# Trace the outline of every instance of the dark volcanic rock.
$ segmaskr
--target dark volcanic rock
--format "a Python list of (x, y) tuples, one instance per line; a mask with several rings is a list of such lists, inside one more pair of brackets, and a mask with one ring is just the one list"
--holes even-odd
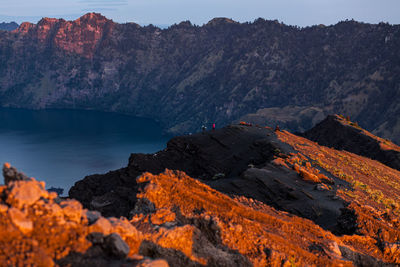
[(273, 159), (274, 153), (280, 149), (278, 142), (272, 131), (264, 128), (241, 126), (229, 126), (222, 129), (191, 135), (176, 137), (169, 141), (165, 150), (152, 154), (132, 154), (127, 167), (104, 175), (92, 175), (77, 183), (69, 190), (69, 196), (79, 200), (86, 206), (101, 211), (104, 216), (127, 216), (134, 205), (137, 190), (135, 178), (143, 172), (150, 172), (156, 174), (160, 173), (167, 169), (181, 170), (194, 177), (211, 181), (216, 174), (223, 174), (227, 177), (239, 177), (241, 173), (247, 169), (249, 164), (257, 166)]
[(271, 163), (276, 157), (288, 157), (294, 150), (288, 145), (278, 140), (274, 131), (270, 128), (240, 125), (232, 125), (213, 131), (209, 131), (192, 135), (176, 137), (169, 141), (165, 150), (152, 154), (131, 154), (128, 167), (102, 175), (89, 176), (75, 184), (69, 192), (70, 197), (77, 199), (86, 207), (101, 211), (104, 216), (129, 216), (138, 212), (133, 210), (136, 202), (135, 197), (138, 191), (135, 180), (137, 176), (144, 172), (159, 174), (167, 169), (180, 170), (218, 190), (229, 195), (249, 197), (290, 213), (313, 220), (324, 228), (340, 232), (336, 224), (336, 218), (341, 214), (340, 209), (344, 207), (343, 201), (332, 198), (337, 187), (347, 185), (337, 178), (329, 190), (316, 190), (316, 184), (303, 180), (296, 171), (288, 168)]
[(358, 124), (352, 122), (338, 115), (331, 115), (311, 129), (303, 133), (304, 137), (316, 142), (321, 145), (331, 147), (340, 150), (345, 150), (360, 155), (379, 161), (395, 169), (400, 170), (400, 147), (399, 147), (388, 140), (377, 137), (359, 127)]

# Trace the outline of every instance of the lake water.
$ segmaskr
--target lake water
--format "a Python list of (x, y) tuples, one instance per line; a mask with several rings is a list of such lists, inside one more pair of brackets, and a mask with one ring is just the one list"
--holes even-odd
[(17, 109), (0, 108), (0, 163), (8, 162), (27, 175), (46, 182), (46, 187), (62, 187), (65, 195), (73, 184), (87, 175), (105, 172), (127, 166), (130, 153), (152, 153), (164, 149), (169, 137), (162, 135), (160, 126), (155, 122), (151, 120), (110, 113), (105, 113), (93, 111), (67, 110), (41, 110), (37, 111)]

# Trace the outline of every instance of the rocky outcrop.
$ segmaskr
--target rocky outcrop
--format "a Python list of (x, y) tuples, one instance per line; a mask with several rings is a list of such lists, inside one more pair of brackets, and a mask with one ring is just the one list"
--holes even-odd
[(8, 184), (0, 188), (0, 249), (8, 252), (0, 254), (0, 261), (10, 265), (43, 262), (48, 266), (56, 264), (63, 266), (102, 266), (130, 264), (134, 266), (158, 266), (273, 266), (287, 265), (346, 266), (393, 266), (400, 264), (400, 172), (374, 160), (345, 151), (329, 148), (282, 130), (242, 123), (215, 130), (173, 138), (165, 150), (152, 154), (132, 154), (127, 167), (101, 175), (88, 176), (70, 189), (70, 197), (76, 197), (81, 203), (73, 199), (59, 199), (56, 193), (44, 191), (44, 184), (22, 174), (8, 164), (2, 169)]
[(363, 129), (357, 124), (342, 116), (336, 115), (331, 115), (319, 123), (313, 128), (307, 131), (303, 135), (307, 138), (320, 144), (320, 145), (332, 147), (338, 150), (344, 150), (363, 156), (379, 161), (395, 169), (400, 170), (400, 147), (392, 143), (390, 140), (381, 138), (371, 134)]
[[(400, 252), (393, 242), (389, 244), (390, 238), (387, 232), (380, 232), (379, 246), (366, 237), (338, 237), (316, 225), (311, 221), (277, 210), (259, 202), (244, 197), (233, 199), (188, 176), (184, 172), (167, 170), (159, 175), (146, 173), (135, 179), (138, 187), (137, 201), (130, 220), (123, 218), (104, 218), (95, 212), (86, 210), (75, 200), (63, 200), (56, 198), (56, 193), (49, 193), (43, 189), (43, 184), (33, 179), (25, 181), (13, 181), (1, 187), (0, 220), (0, 265), (65, 266), (172, 266), (276, 266), (285, 265), (350, 266), (354, 263), (361, 266), (370, 263), (380, 266), (385, 266), (385, 262), (397, 263)], [(40, 188), (40, 199), (30, 203), (25, 203), (22, 207), (14, 205), (15, 201), (8, 201), (13, 191), (20, 186), (36, 186)], [(365, 254), (365, 250), (356, 248), (356, 245), (368, 243), (372, 248), (385, 246), (387, 253), (372, 252)]]
[[(0, 187), (0, 266), (7, 266), (125, 266), (168, 266), (167, 262), (160, 260), (154, 260), (138, 255), (139, 251), (132, 244), (141, 240), (141, 235), (135, 228), (124, 221), (113, 218), (109, 220), (100, 216), (94, 219), (92, 212), (82, 208), (81, 204), (75, 200), (61, 200), (55, 192), (49, 192), (44, 189), (44, 182), (39, 182), (32, 178), (21, 180), (20, 177), (25, 175), (19, 172), (8, 164), (4, 164), (3, 173), (7, 174), (8, 180), (7, 184)], [(108, 224), (108, 228), (103, 226)]]
[[(98, 109), (152, 118), (162, 123), (166, 131), (173, 133), (184, 133), (197, 132), (203, 124), (225, 125), (241, 118), (249, 118), (258, 124), (275, 123), (297, 131), (309, 128), (326, 114), (337, 113), (349, 115), (367, 129), (395, 141), (400, 141), (398, 109), (399, 59), (399, 26), (386, 24), (367, 24), (350, 21), (344, 21), (332, 26), (299, 28), (285, 25), (281, 23), (259, 19), (251, 23), (237, 23), (224, 18), (215, 19), (200, 27), (185, 22), (163, 29), (152, 26), (141, 27), (135, 23), (117, 24), (98, 14), (90, 13), (74, 21), (45, 18), (36, 24), (24, 23), (14, 32), (0, 32), (0, 107)], [(284, 108), (285, 113), (277, 115), (275, 108)]]
[[(382, 204), (397, 210), (400, 192), (398, 183), (399, 175), (395, 170), (371, 160), (347, 153), (321, 147), (306, 139), (293, 135), (283, 138), (285, 132), (275, 131), (270, 128), (244, 124), (229, 126), (218, 130), (174, 138), (169, 141), (166, 149), (153, 154), (131, 154), (128, 167), (101, 175), (89, 176), (78, 182), (71, 188), (69, 195), (81, 201), (85, 207), (98, 210), (107, 216), (132, 216), (137, 200), (134, 196), (138, 193), (137, 177), (144, 172), (158, 174), (167, 169), (181, 170), (219, 191), (234, 197), (248, 197), (283, 211), (312, 220), (323, 228), (338, 234), (352, 234), (358, 231), (357, 218), (353, 210), (348, 208), (349, 198), (341, 193), (350, 190), (359, 190), (361, 194), (367, 194), (368, 206), (371, 200), (382, 209)], [(346, 159), (340, 171), (337, 166), (342, 159)], [(334, 160), (325, 161), (334, 156)], [(367, 172), (372, 167), (374, 171)], [(313, 150), (303, 149), (308, 147)]]
[(60, 19), (48, 18), (44, 18), (37, 23), (37, 25), (26, 23), (22, 25), (13, 32), (19, 33), (20, 38), (33, 40), (32, 39), (37, 40), (43, 46), (54, 46), (67, 52), (76, 54), (90, 58), (92, 57), (99, 43), (102, 38), (107, 38), (107, 34), (111, 34), (112, 29), (115, 25), (112, 21), (97, 13), (89, 13), (73, 21), (67, 21)]
[[(70, 189), (70, 195), (82, 201), (85, 207), (95, 208), (107, 216), (123, 215), (135, 221), (138, 214), (149, 214), (148, 220), (154, 224), (173, 225), (178, 221), (178, 225), (185, 224), (178, 219), (184, 214), (183, 209), (199, 201), (210, 199), (209, 204), (202, 204), (189, 214), (207, 214), (211, 207), (205, 208), (211, 203), (220, 211), (220, 207), (228, 205), (229, 210), (237, 210), (225, 203), (219, 202), (209, 195), (197, 195), (196, 191), (224, 193), (237, 202), (259, 212), (268, 213), (272, 207), (278, 214), (289, 214), (297, 218), (308, 219), (326, 231), (339, 236), (344, 245), (351, 247), (351, 251), (340, 245), (338, 251), (342, 251), (346, 257), (357, 265), (370, 264), (383, 267), (386, 263), (396, 263), (400, 252), (397, 244), (400, 239), (400, 172), (374, 160), (348, 152), (322, 146), (302, 137), (284, 131), (242, 123), (215, 130), (186, 136), (176, 137), (169, 142), (166, 149), (153, 154), (132, 154), (127, 167), (107, 174), (90, 176), (78, 182)], [(184, 171), (198, 180), (196, 181), (179, 172), (163, 171), (170, 168)], [(310, 251), (322, 251), (321, 247), (310, 245)], [(193, 189), (186, 188), (182, 183), (192, 184)], [(248, 252), (239, 252), (244, 256)], [(211, 188), (204, 188), (205, 184)]]
[[(135, 178), (144, 172), (158, 174), (167, 169), (180, 170), (222, 192), (232, 195), (251, 197), (279, 209), (310, 219), (316, 220), (321, 226), (332, 229), (336, 227), (336, 218), (344, 206), (343, 201), (331, 199), (331, 195), (342, 182), (338, 181), (336, 185), (332, 185), (330, 190), (315, 191), (316, 182), (309, 183), (304, 177), (306, 173), (304, 169), (295, 171), (291, 169), (294, 162), (289, 164), (290, 168), (283, 168), (277, 165), (274, 159), (281, 156), (295, 158), (293, 149), (279, 141), (274, 131), (270, 128), (241, 125), (232, 125), (217, 130), (172, 138), (168, 143), (166, 149), (153, 154), (131, 154), (127, 168), (110, 172), (104, 175), (92, 175), (76, 183), (69, 191), (69, 196), (79, 200), (87, 208), (96, 209), (106, 216), (129, 216), (136, 203), (135, 195), (138, 189)], [(314, 210), (315, 206), (334, 217), (326, 217), (316, 216)], [(324, 180), (318, 180), (320, 184), (328, 182)], [(306, 160), (303, 156), (302, 161)]]

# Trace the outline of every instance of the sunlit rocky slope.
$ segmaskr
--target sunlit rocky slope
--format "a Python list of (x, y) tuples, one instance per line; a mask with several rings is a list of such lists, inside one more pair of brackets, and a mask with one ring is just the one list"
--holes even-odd
[(134, 23), (118, 24), (98, 14), (90, 13), (74, 21), (45, 18), (36, 24), (24, 23), (14, 32), (0, 32), (0, 106), (35, 108), (84, 108), (119, 112), (148, 117), (158, 120), (172, 133), (197, 132), (204, 123), (215, 122), (219, 125), (224, 125), (245, 116), (245, 120), (263, 124), (279, 124), (295, 131), (306, 130), (332, 112), (348, 115), (362, 126), (378, 135), (400, 142), (399, 109), (400, 37), (400, 26), (385, 24), (366, 24), (348, 20), (331, 26), (318, 26), (303, 28), (288, 26), (278, 22), (259, 19), (250, 23), (238, 23), (229, 19), (217, 18), (200, 27), (184, 22), (162, 30), (153, 26), (142, 27)]
[[(165, 150), (152, 154), (131, 154), (128, 167), (101, 175), (89, 176), (75, 184), (69, 193), (71, 199), (62, 199), (44, 189), (44, 184), (22, 174), (8, 164), (3, 167), (5, 185), (0, 187), (0, 264), (14, 266), (31, 265), (38, 266), (264, 266), (393, 266), (400, 264), (400, 172), (374, 160), (347, 151), (330, 148), (293, 134), (263, 126), (242, 123), (217, 130), (173, 138)], [(356, 136), (366, 135), (376, 140), (386, 142), (385, 152), (398, 147), (361, 129), (353, 123), (338, 116), (332, 116), (309, 132), (321, 132), (333, 122), (343, 125), (329, 132), (324, 140), (333, 140), (350, 126), (358, 130), (347, 134), (348, 140), (357, 140)]]

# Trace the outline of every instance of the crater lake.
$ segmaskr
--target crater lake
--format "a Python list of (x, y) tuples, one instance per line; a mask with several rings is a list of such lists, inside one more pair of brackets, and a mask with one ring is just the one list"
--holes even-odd
[(69, 188), (77, 181), (82, 179), (87, 175), (105, 172), (127, 166), (130, 153), (152, 153), (164, 149), (170, 137), (162, 134), (162, 128), (155, 121), (118, 114), (83, 110), (32, 110), (5, 108), (0, 108), (0, 164), (7, 162), (27, 175), (46, 182), (46, 188), (55, 187), (64, 189), (64, 196), (68, 193)]

